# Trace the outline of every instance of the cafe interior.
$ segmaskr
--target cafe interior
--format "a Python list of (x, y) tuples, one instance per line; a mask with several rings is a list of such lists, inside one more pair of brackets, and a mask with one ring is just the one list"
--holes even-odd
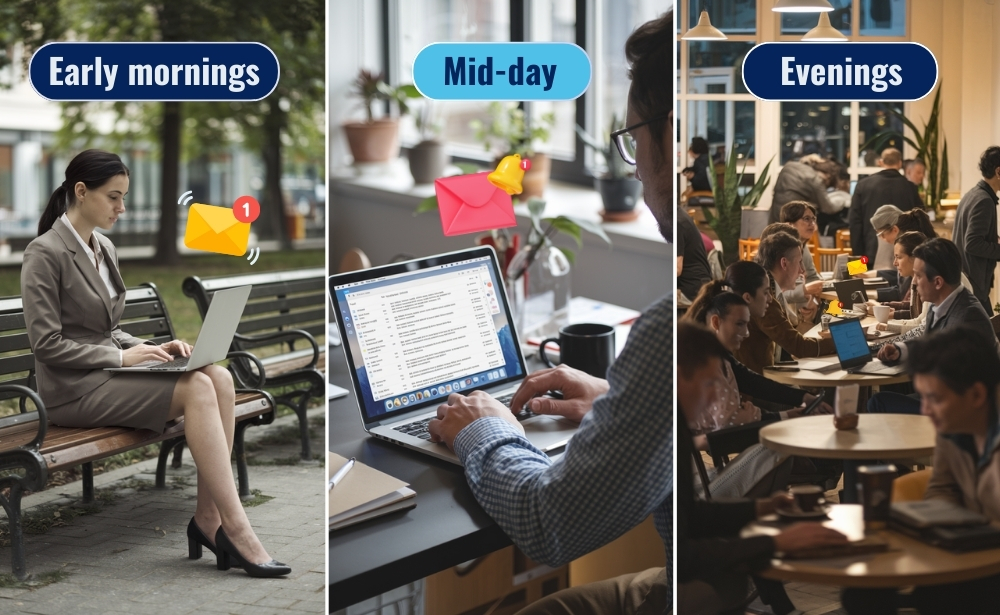
[[(686, 0), (677, 4), (678, 102), (676, 166), (679, 216), (687, 215), (702, 236), (698, 260), (687, 244), (679, 255), (678, 310), (681, 317), (708, 326), (744, 366), (766, 378), (749, 389), (732, 379), (730, 413), (714, 407), (686, 419), (695, 436), (698, 497), (760, 497), (788, 489), (796, 501), (789, 510), (745, 526), (742, 536), (776, 535), (794, 521), (816, 520), (848, 536), (848, 546), (802, 556), (779, 553), (759, 575), (782, 584), (797, 613), (896, 612), (851, 610), (852, 591), (898, 592), (899, 612), (930, 612), (921, 592), (950, 583), (983, 581), (1000, 570), (999, 544), (983, 540), (973, 549), (906, 530), (905, 511), (926, 498), (940, 498), (931, 481), (941, 438), (914, 388), (915, 380), (901, 355), (885, 355), (884, 347), (897, 348), (934, 328), (938, 350), (950, 342), (946, 331), (944, 299), (923, 303), (913, 290), (903, 293), (923, 305), (911, 314), (903, 296), (890, 296), (926, 273), (934, 257), (921, 248), (935, 237), (961, 244), (978, 229), (962, 220), (981, 193), (985, 215), (995, 223), (1000, 171), (984, 163), (1000, 143), (1000, 3), (976, 0), (750, 0), (716, 1)], [(918, 42), (934, 54), (939, 70), (936, 87), (923, 99), (905, 102), (781, 102), (757, 100), (746, 88), (741, 77), (743, 59), (754, 46), (769, 41)], [(804, 277), (797, 285), (780, 279), (789, 275), (773, 258), (776, 234), (791, 235), (802, 244)], [(766, 267), (777, 312), (757, 310), (741, 285), (755, 264)], [(986, 343), (993, 344), (1000, 327), (1000, 285), (992, 284), (975, 293), (994, 330)], [(804, 402), (818, 396), (816, 408), (792, 408), (768, 399), (768, 383), (805, 391)], [(743, 330), (726, 334), (724, 295), (743, 295)], [(755, 589), (736, 612), (771, 613)], [(909, 414), (879, 404), (886, 395), (908, 396)], [(895, 188), (872, 197), (872, 185), (888, 179)], [(857, 371), (860, 364), (884, 363), (893, 369)], [(971, 295), (976, 286), (963, 277), (963, 284)], [(982, 512), (967, 496), (964, 506)], [(992, 280), (996, 261), (984, 271)], [(977, 523), (998, 523), (987, 515)], [(793, 228), (769, 225), (787, 221)]]

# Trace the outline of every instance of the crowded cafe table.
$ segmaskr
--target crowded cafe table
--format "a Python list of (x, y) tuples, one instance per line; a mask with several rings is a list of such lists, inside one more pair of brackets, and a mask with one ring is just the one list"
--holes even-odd
[(935, 447), (936, 434), (930, 419), (926, 416), (902, 414), (866, 414), (860, 414), (857, 429), (839, 431), (834, 425), (833, 416), (827, 415), (802, 417), (792, 420), (775, 422), (763, 427), (759, 434), (760, 442), (764, 447), (784, 454), (815, 458), (839, 459), (844, 461), (844, 502), (857, 503), (857, 467), (873, 460), (897, 460), (921, 458), (932, 455)]
[[(885, 551), (851, 554), (849, 549), (842, 554), (806, 559), (773, 558), (769, 568), (759, 573), (762, 577), (779, 580), (803, 582), (842, 587), (891, 588), (963, 582), (993, 575), (1000, 573), (1000, 548), (961, 553), (938, 548), (890, 529), (865, 530), (862, 507), (858, 504), (832, 505), (827, 512), (829, 519), (822, 524), (844, 533), (853, 544), (864, 539), (885, 543)], [(774, 515), (752, 523), (744, 528), (741, 536), (777, 535), (783, 528)]]

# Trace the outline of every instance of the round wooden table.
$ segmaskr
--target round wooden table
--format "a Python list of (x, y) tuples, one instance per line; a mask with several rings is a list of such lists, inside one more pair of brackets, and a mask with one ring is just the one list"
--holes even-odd
[[(862, 388), (907, 382), (911, 379), (906, 373), (892, 375), (851, 374), (841, 369), (826, 373), (810, 370), (810, 366), (839, 364), (839, 360), (836, 355), (798, 360), (799, 371), (792, 372), (780, 371), (765, 366), (763, 375), (774, 381), (792, 386), (805, 387), (830, 387), (851, 384), (859, 384)], [(867, 394), (862, 396), (867, 399)]]
[(858, 429), (841, 431), (834, 427), (831, 415), (810, 416), (775, 422), (762, 427), (759, 434), (761, 445), (778, 452), (806, 457), (837, 459), (844, 460), (844, 485), (843, 502), (857, 503), (857, 467), (873, 460), (907, 459), (932, 455), (935, 447), (936, 432), (929, 418), (924, 416), (901, 414), (865, 414), (859, 415)]
[[(962, 582), (1000, 574), (1000, 549), (959, 553), (943, 550), (891, 530), (880, 530), (867, 534), (888, 543), (888, 550), (883, 552), (819, 559), (772, 559), (770, 568), (759, 574), (767, 578), (788, 581), (797, 581), (843, 587), (889, 588)], [(834, 505), (829, 512), (830, 520), (822, 524), (846, 534), (851, 541), (861, 540), (865, 535), (861, 505)], [(742, 535), (746, 537), (758, 535), (775, 535), (785, 528), (771, 524), (754, 522), (745, 528)]]

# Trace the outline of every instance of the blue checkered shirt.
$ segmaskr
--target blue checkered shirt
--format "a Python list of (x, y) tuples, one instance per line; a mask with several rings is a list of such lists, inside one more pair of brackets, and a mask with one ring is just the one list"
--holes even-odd
[[(652, 514), (670, 563), (672, 559), (673, 428), (673, 295), (668, 295), (649, 308), (632, 328), (626, 345), (608, 373), (610, 391), (596, 400), (560, 459), (553, 462), (507, 422), (497, 417), (480, 418), (462, 430), (454, 442), (456, 452), (465, 466), (467, 479), (479, 503), (530, 558), (554, 566), (562, 565), (619, 537)], [(670, 565), (667, 579), (673, 579)]]

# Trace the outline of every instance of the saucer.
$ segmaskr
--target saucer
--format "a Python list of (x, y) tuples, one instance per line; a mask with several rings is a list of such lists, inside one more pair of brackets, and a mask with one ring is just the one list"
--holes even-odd
[(828, 507), (826, 506), (821, 506), (813, 511), (807, 512), (796, 509), (777, 509), (776, 512), (778, 516), (784, 519), (795, 520), (800, 520), (821, 519), (827, 517)]

